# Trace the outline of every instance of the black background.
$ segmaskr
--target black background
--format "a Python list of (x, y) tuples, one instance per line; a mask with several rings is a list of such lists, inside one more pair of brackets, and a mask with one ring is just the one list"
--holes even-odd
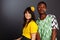
[[(0, 0), (0, 40), (12, 40), (18, 37), (21, 33), (23, 22), (23, 13), (26, 7), (27, 8), (29, 6), (34, 5), (36, 9), (35, 13), (36, 19), (38, 17), (37, 6), (38, 2), (43, 1), (41, 0)], [(60, 0), (42, 0), (45, 1), (47, 4), (48, 8), (47, 9), (47, 13), (54, 14), (57, 18), (57, 20), (60, 28)], [(58, 40), (60, 39), (60, 33), (59, 35), (60, 31), (58, 29), (58, 35), (57, 36)]]

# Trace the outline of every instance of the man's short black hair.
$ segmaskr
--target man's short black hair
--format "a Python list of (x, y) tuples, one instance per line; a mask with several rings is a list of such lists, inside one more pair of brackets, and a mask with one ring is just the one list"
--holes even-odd
[(40, 2), (39, 2), (37, 6), (39, 6), (40, 4), (44, 4), (47, 8), (47, 4), (43, 1), (42, 1)]

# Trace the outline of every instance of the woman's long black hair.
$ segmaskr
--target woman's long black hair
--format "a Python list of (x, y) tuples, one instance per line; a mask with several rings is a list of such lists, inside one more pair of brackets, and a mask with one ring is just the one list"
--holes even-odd
[(31, 19), (28, 20), (30, 21), (26, 24), (28, 25), (31, 20), (34, 20), (35, 22), (35, 17), (34, 13), (31, 9), (30, 7), (29, 7), (25, 9), (24, 14), (24, 22), (23, 27), (25, 27), (26, 23), (27, 18), (26, 20), (25, 15), (25, 13), (28, 11), (31, 15)]

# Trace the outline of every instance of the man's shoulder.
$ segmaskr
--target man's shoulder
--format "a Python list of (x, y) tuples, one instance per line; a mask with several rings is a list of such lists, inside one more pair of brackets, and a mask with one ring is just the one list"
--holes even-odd
[(56, 16), (52, 14), (46, 14), (50, 17), (55, 18)]
[(36, 20), (37, 21), (41, 20), (40, 19), (39, 16)]

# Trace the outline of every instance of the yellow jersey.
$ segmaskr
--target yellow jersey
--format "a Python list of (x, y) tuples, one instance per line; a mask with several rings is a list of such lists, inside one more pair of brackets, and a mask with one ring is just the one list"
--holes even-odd
[(33, 33), (37, 33), (38, 27), (36, 23), (34, 22), (36, 21), (31, 20), (31, 21), (28, 25), (23, 28), (23, 34), (22, 35), (30, 39), (31, 39), (31, 34)]

